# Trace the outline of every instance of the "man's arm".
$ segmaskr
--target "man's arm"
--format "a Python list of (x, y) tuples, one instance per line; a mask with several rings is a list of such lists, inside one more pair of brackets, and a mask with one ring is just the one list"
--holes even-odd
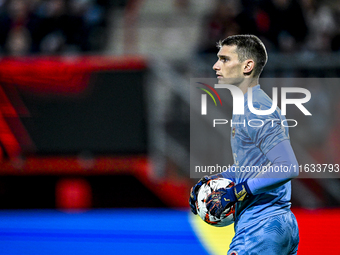
[(222, 177), (227, 179), (231, 179), (234, 183), (235, 181), (235, 176), (236, 170), (237, 172), (236, 166), (234, 163), (233, 165), (226, 170), (226, 171), (221, 173)]
[(210, 194), (207, 199), (207, 208), (212, 215), (219, 217), (224, 210), (236, 202), (245, 200), (251, 196), (263, 193), (276, 188), (284, 184), (293, 178), (297, 177), (299, 173), (298, 168), (298, 164), (295, 155), (291, 146), (289, 140), (284, 140), (272, 148), (266, 155), (268, 159), (272, 162), (271, 169), (279, 169), (279, 172), (271, 171), (261, 172), (256, 178), (248, 179), (247, 181), (240, 183), (233, 187), (225, 189), (220, 189)]
[[(298, 163), (295, 156), (294, 152), (289, 141), (290, 140), (285, 140), (273, 147), (265, 156), (272, 162), (271, 169), (268, 168), (266, 172), (261, 172), (256, 178), (248, 179), (247, 183), (250, 193), (254, 195), (260, 194), (276, 188), (284, 184), (299, 175)], [(277, 169), (277, 172), (272, 170)]]

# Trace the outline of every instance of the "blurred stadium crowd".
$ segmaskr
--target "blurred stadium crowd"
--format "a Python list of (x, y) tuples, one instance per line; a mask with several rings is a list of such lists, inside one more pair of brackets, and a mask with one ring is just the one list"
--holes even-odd
[(0, 3), (0, 50), (1, 54), (12, 55), (24, 55), (37, 53), (48, 54), (57, 54), (70, 52), (75, 53), (79, 52), (98, 51), (104, 48), (106, 40), (107, 17), (109, 4), (109, 1), (103, 0), (35, 0), (30, 1), (22, 0), (2, 0)]
[[(340, 50), (340, 2), (333, 0), (324, 1), (316, 0), (244, 0), (240, 1), (234, 0), (216, 0), (212, 9), (203, 19), (203, 37), (198, 46), (199, 53), (215, 53), (215, 42), (232, 34), (243, 33), (256, 34), (263, 39), (269, 51), (284, 52), (292, 52), (300, 50), (309, 51), (327, 52)], [(109, 12), (113, 6), (125, 6), (129, 1), (117, 0), (34, 0), (30, 1), (20, 0), (0, 0), (0, 53), (7, 55), (20, 55), (41, 53), (46, 54), (57, 54), (71, 52), (75, 53), (93, 51), (97, 52), (103, 50), (106, 45), (109, 31), (108, 24)], [(187, 0), (177, 0), (173, 1), (175, 8), (185, 12), (193, 8), (196, 2)], [(142, 6), (147, 0), (137, 0), (129, 2), (130, 6)], [(131, 11), (133, 17), (139, 9), (134, 8), (136, 11)]]
[(261, 37), (264, 41), (269, 51), (292, 52), (300, 50), (326, 52), (340, 50), (340, 5), (339, 1), (301, 0), (247, 0), (237, 1), (231, 0), (229, 1), (218, 1), (213, 12), (206, 17), (205, 25), (207, 37), (200, 49), (201, 53), (215, 53), (216, 49), (214, 42), (233, 34), (255, 34)]

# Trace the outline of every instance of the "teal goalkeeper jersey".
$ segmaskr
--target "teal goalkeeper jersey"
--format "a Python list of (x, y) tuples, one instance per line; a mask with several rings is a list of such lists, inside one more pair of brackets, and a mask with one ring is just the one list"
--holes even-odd
[[(248, 92), (244, 96), (244, 115), (233, 115), (231, 133), (231, 145), (234, 161), (234, 176), (236, 184), (243, 182), (251, 178), (256, 178), (260, 170), (265, 166), (270, 166), (271, 162), (267, 159), (266, 154), (276, 145), (285, 140), (289, 140), (288, 125), (278, 106), (274, 112), (268, 115), (257, 115), (251, 112), (248, 107)], [(290, 210), (291, 190), (291, 181), (277, 188), (264, 193), (252, 196), (250, 198), (236, 204), (235, 219), (235, 228), (241, 228), (249, 226), (267, 217), (284, 213)], [(272, 108), (272, 101), (266, 93), (258, 85), (252, 88), (252, 101), (253, 107), (257, 110), (266, 110)], [(277, 172), (273, 173), (272, 178), (280, 178), (280, 168)]]

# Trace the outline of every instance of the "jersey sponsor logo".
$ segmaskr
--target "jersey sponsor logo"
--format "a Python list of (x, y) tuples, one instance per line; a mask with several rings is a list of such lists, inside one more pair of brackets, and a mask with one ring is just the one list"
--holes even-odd
[(231, 251), (230, 255), (238, 255), (238, 252), (236, 251)]
[(234, 128), (233, 126), (232, 133), (232, 138), (235, 138), (236, 130), (235, 126)]

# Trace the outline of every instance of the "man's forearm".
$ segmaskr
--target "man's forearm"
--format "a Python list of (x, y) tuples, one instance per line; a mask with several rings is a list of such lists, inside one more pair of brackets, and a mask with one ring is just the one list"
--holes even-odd
[(293, 178), (297, 177), (299, 173), (298, 168), (298, 163), (295, 156), (294, 152), (290, 144), (289, 140), (285, 140), (272, 148), (266, 155), (268, 159), (272, 162), (272, 164), (267, 171), (262, 171), (261, 174), (254, 178), (248, 180), (247, 183), (250, 190), (253, 195), (260, 194), (276, 188), (291, 180)]

